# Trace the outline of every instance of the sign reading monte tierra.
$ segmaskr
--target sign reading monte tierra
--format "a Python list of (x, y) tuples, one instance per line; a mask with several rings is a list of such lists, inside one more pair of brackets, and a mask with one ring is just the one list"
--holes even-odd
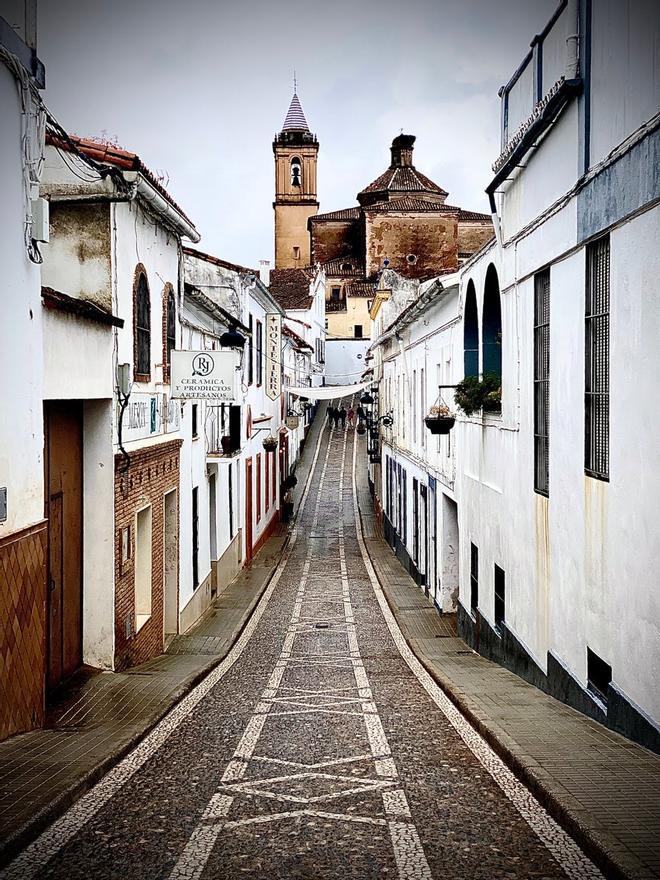
[(274, 400), (279, 398), (281, 391), (281, 314), (277, 313), (266, 314), (266, 349), (265, 353), (266, 375), (266, 392), (269, 399)]
[(210, 400), (227, 404), (236, 403), (236, 396), (238, 356), (235, 351), (173, 351), (171, 367), (171, 398)]

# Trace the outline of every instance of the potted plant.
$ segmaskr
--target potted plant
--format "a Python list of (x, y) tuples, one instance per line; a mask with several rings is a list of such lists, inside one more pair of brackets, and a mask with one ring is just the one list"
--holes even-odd
[(357, 426), (356, 429), (357, 434), (362, 435), (366, 434), (366, 427), (363, 421), (360, 421)]
[(469, 416), (480, 410), (493, 411), (499, 410), (501, 402), (501, 378), (494, 374), (484, 374), (482, 378), (475, 376), (467, 376), (456, 386), (454, 397), (456, 403), (465, 414)]
[(425, 424), (432, 434), (437, 435), (444, 434), (448, 434), (455, 422), (455, 418), (451, 413), (448, 407), (442, 403), (431, 407), (429, 413), (425, 418)]
[(278, 445), (278, 441), (276, 437), (269, 435), (264, 439), (262, 444), (264, 449), (268, 452), (276, 451)]

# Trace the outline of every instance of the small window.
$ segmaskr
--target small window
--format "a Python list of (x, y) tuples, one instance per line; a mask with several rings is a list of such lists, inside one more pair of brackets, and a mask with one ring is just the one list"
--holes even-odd
[(550, 358), (550, 269), (536, 274), (534, 281), (535, 294), (534, 311), (534, 488), (536, 492), (548, 496), (549, 492), (549, 392)]
[(167, 294), (165, 308), (166, 306), (166, 334), (164, 358), (164, 377), (165, 381), (169, 381), (171, 364), (171, 354), (176, 345), (176, 302), (173, 290), (169, 289)]
[(198, 404), (194, 403), (192, 406), (192, 437), (197, 439), (198, 435)]
[(325, 320), (325, 328), (326, 332), (328, 330), (329, 322), (327, 318)]
[(353, 268), (351, 263), (342, 263), (341, 266), (341, 271), (348, 272), (352, 271), (352, 267)]
[(131, 530), (130, 525), (121, 529), (121, 562), (123, 566), (125, 564), (130, 560), (132, 551), (131, 544)]
[(585, 470), (588, 475), (603, 480), (609, 480), (609, 368), (610, 250), (609, 235), (594, 242), (587, 247), (585, 310)]
[(254, 380), (253, 336), (253, 317), (250, 313), (248, 321), (249, 334), (248, 347), (248, 385), (252, 385)]
[(505, 572), (495, 563), (494, 570), (494, 615), (495, 625), (498, 630), (501, 628), (501, 624), (505, 621)]
[(150, 301), (149, 290), (146, 276), (144, 272), (140, 272), (137, 283), (134, 301), (134, 347), (135, 379), (139, 381), (148, 381), (150, 377), (151, 356), (150, 345)]
[(336, 286), (331, 288), (331, 297), (332, 301), (339, 301), (341, 297), (341, 287)]
[(471, 542), (470, 581), (470, 607), (473, 615), (476, 617), (476, 613), (478, 608), (478, 547)]
[(612, 667), (604, 661), (590, 649), (587, 646), (587, 686), (589, 691), (598, 699), (603, 703), (607, 705), (609, 686), (612, 680)]
[(363, 327), (361, 324), (358, 324), (354, 325), (354, 338), (363, 338)]
[(261, 321), (257, 320), (256, 325), (256, 385), (261, 387), (263, 379), (263, 325)]
[(300, 258), (300, 247), (298, 246), (294, 246), (293, 249), (293, 256), (295, 260), (299, 260)]
[(406, 260), (409, 265), (414, 265), (417, 261), (418, 257), (414, 254), (409, 254), (406, 256)]

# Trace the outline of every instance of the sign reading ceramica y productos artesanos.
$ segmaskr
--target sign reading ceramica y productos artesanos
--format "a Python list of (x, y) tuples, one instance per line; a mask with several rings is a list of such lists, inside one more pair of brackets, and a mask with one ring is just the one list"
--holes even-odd
[(281, 314), (277, 313), (266, 314), (266, 349), (265, 354), (266, 376), (266, 393), (269, 399), (274, 400), (278, 399), (281, 393)]
[(235, 403), (237, 396), (238, 354), (234, 351), (176, 351), (172, 353), (171, 372), (171, 398), (210, 400), (228, 404)]

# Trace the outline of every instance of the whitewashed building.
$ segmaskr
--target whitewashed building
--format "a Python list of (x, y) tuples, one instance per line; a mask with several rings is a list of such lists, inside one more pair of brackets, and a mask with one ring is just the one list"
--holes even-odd
[(21, 12), (20, 21), (0, 22), (0, 241), (2, 321), (0, 325), (0, 375), (4, 377), (0, 406), (0, 580), (5, 579), (0, 590), (0, 655), (4, 658), (0, 674), (0, 739), (39, 725), (43, 721), (45, 699), (46, 581), (47, 525), (44, 512), (42, 307), (39, 262), (47, 233), (47, 217), (39, 200), (38, 184), (44, 149), (44, 114), (38, 91), (45, 86), (45, 71), (36, 54), (36, 1), (13, 5)]
[[(79, 474), (78, 486), (50, 486), (49, 503), (61, 506), (65, 521), (63, 554), (72, 561), (63, 570), (64, 618), (77, 625), (66, 627), (67, 638), (79, 653), (60, 669), (65, 679), (81, 661), (100, 668), (121, 669), (160, 654), (168, 636), (178, 630), (179, 607), (178, 584), (181, 446), (180, 407), (169, 395), (171, 351), (179, 344), (177, 316), (181, 301), (182, 258), (181, 239), (199, 240), (195, 227), (137, 155), (107, 143), (71, 137), (53, 128), (49, 130), (41, 191), (50, 201), (50, 245), (42, 270), (48, 305), (57, 307), (44, 326), (47, 376), (43, 394), (51, 401), (45, 410), (66, 452), (65, 471)], [(79, 550), (67, 545), (78, 527), (82, 534)], [(51, 532), (59, 521), (51, 506)]]
[[(497, 237), (460, 268), (457, 300), (442, 319), (433, 317), (443, 305), (435, 299), (416, 316), (400, 312), (397, 331), (402, 338), (399, 359), (407, 358), (414, 423), (432, 402), (428, 375), (426, 401), (414, 388), (423, 364), (415, 358), (415, 340), (423, 337), (445, 368), (432, 384), (455, 384), (465, 377), (499, 377), (499, 388), (487, 409), (465, 417), (446, 391), (457, 422), (448, 435), (456, 461), (451, 496), (456, 506), (453, 543), (458, 542), (458, 630), (472, 646), (558, 698), (655, 750), (660, 749), (660, 610), (654, 572), (660, 550), (655, 511), (660, 490), (656, 380), (659, 371), (660, 308), (657, 293), (660, 253), (660, 83), (653, 73), (660, 30), (659, 17), (650, 3), (624, 4), (595, 0), (589, 4), (562, 2), (502, 91), (502, 151), (488, 189)], [(416, 447), (403, 399), (394, 418), (396, 468)], [(411, 461), (404, 490), (414, 505), (409, 482), (433, 471), (428, 436), (417, 474)], [(384, 355), (380, 400), (404, 367), (388, 366)], [(441, 540), (436, 563), (441, 596), (456, 596), (441, 583), (447, 560)], [(394, 352), (392, 340), (381, 340), (376, 351)], [(406, 544), (415, 540), (408, 516)]]

